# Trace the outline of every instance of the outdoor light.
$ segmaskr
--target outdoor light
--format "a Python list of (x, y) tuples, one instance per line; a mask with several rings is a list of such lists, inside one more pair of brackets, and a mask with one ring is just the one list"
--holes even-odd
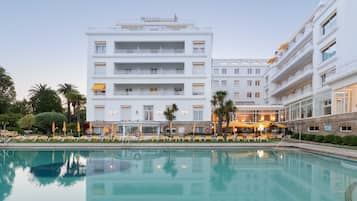
[(183, 164), (181, 167), (182, 169), (186, 169), (187, 167), (187, 166)]
[(157, 169), (161, 169), (161, 165), (159, 163), (157, 166)]

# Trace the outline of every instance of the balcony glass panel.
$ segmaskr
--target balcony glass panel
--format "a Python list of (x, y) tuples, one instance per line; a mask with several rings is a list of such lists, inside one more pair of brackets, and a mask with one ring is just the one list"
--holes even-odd
[(125, 74), (130, 75), (148, 75), (163, 74), (165, 75), (169, 74), (174, 75), (180, 75), (184, 74), (184, 63), (115, 63), (115, 69), (114, 74), (119, 75)]
[(184, 84), (115, 84), (114, 87), (114, 95), (125, 96), (177, 96), (184, 95)]
[(127, 54), (134, 53), (148, 53), (152, 54), (159, 53), (184, 53), (185, 46), (184, 42), (178, 42), (174, 41), (176, 42), (115, 42), (115, 52), (118, 53), (129, 53)]

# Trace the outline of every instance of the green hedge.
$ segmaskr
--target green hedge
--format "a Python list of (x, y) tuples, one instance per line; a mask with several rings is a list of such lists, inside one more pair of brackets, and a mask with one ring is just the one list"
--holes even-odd
[[(324, 135), (306, 134), (301, 134), (301, 138), (302, 140), (311, 141), (322, 143), (328, 143), (342, 145), (357, 146), (357, 136), (352, 135), (341, 137), (342, 136), (332, 135)], [(290, 136), (294, 139), (299, 139), (299, 134), (295, 133)]]

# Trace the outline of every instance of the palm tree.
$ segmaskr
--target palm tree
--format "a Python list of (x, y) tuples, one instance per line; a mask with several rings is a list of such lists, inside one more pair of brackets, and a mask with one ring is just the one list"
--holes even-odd
[(61, 100), (57, 93), (57, 92), (52, 89), (46, 84), (37, 84), (34, 86), (29, 90), (30, 100), (34, 113), (49, 112), (53, 111), (58, 112), (62, 112), (62, 107)]
[(227, 95), (227, 92), (225, 91), (217, 91), (213, 96), (211, 102), (211, 103), (213, 107), (213, 113), (217, 116), (218, 120), (217, 133), (220, 134), (222, 133), (222, 126), (224, 115), (224, 102)]
[(218, 120), (218, 124), (217, 131), (218, 134), (222, 134), (222, 126), (224, 119), (226, 122), (226, 128), (228, 128), (232, 113), (233, 113), (237, 110), (236, 109), (232, 100), (225, 100), (227, 95), (227, 92), (225, 91), (217, 91), (215, 95), (212, 98), (211, 103), (213, 107), (213, 113), (217, 116)]
[(224, 118), (226, 122), (226, 128), (228, 131), (229, 127), (229, 124), (231, 120), (232, 116), (232, 115), (237, 109), (234, 104), (232, 100), (227, 100), (229, 101), (226, 101), (223, 108), (224, 114), (225, 115)]
[(62, 94), (65, 99), (66, 99), (67, 105), (67, 117), (68, 121), (71, 121), (71, 107), (70, 94), (75, 93), (79, 93), (76, 86), (72, 84), (65, 83), (63, 84), (59, 84), (58, 87), (58, 93)]
[(81, 106), (82, 106), (86, 103), (86, 99), (84, 95), (81, 94), (77, 91), (72, 91), (67, 95), (70, 103), (73, 109), (74, 116), (76, 119), (76, 121), (79, 121), (79, 117)]
[(165, 118), (169, 121), (170, 135), (172, 134), (172, 129), (170, 125), (171, 125), (174, 119), (176, 119), (176, 117), (175, 113), (179, 110), (176, 104), (172, 104), (171, 106), (167, 106), (165, 111), (164, 112)]

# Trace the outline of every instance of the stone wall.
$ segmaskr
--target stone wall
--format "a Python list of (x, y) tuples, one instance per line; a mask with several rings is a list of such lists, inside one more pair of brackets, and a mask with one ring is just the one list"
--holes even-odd
[[(287, 122), (288, 128), (294, 132), (300, 132), (310, 134), (318, 134), (327, 135), (331, 134), (344, 136), (347, 135), (357, 135), (357, 112), (352, 113), (338, 114), (315, 118), (311, 118), (302, 120), (291, 121)], [(351, 127), (351, 131), (341, 131), (341, 127)], [(310, 130), (309, 127), (318, 127), (318, 130)]]

